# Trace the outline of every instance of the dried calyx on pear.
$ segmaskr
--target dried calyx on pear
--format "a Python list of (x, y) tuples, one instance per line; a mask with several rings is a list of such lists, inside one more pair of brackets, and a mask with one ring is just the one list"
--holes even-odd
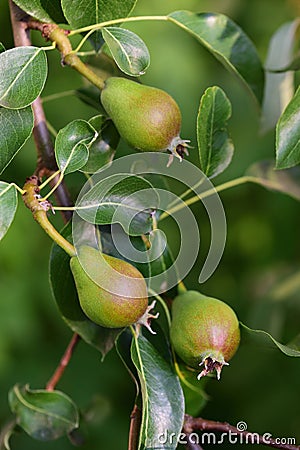
[(101, 101), (103, 106), (110, 117), (113, 121), (119, 133), (127, 142), (131, 146), (141, 151), (170, 152), (169, 166), (175, 156), (181, 161), (184, 155), (188, 153), (187, 149), (189, 141), (181, 139), (179, 135), (181, 127), (181, 112), (175, 100), (168, 94), (164, 91), (153, 87), (146, 86), (131, 80), (119, 77), (111, 77), (106, 80), (104, 88), (101, 93)]
[(170, 332), (171, 341), (175, 351), (188, 366), (195, 368), (203, 367), (202, 371), (198, 374), (198, 379), (202, 378), (215, 370), (217, 374), (217, 378), (220, 379), (222, 367), (228, 363), (238, 349), (240, 338), (239, 322), (235, 313), (230, 306), (220, 300), (203, 295), (196, 291), (191, 290), (177, 296), (174, 300), (172, 307), (172, 320)]

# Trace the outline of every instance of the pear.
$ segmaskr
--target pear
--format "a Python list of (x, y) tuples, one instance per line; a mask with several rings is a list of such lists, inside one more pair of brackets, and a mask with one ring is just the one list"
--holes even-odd
[(142, 151), (156, 151), (160, 152), (169, 151), (171, 154), (171, 161), (174, 155), (182, 160), (184, 153), (188, 154), (186, 147), (188, 141), (182, 140), (179, 135), (181, 126), (181, 112), (175, 100), (168, 94), (164, 91), (153, 87), (146, 86), (131, 80), (119, 77), (111, 77), (106, 80), (104, 88), (101, 93), (101, 101), (103, 106), (110, 117), (113, 121), (119, 133), (127, 142), (132, 147)]
[[(77, 255), (71, 258), (70, 262), (70, 266), (74, 279), (81, 307), (84, 312), (93, 322), (104, 327), (113, 328), (119, 328), (128, 326), (138, 322), (147, 325), (149, 317), (154, 317), (147, 315), (149, 310), (148, 303), (147, 288), (146, 283), (141, 273), (132, 265), (122, 260), (103, 254), (96, 249), (85, 245), (80, 248)], [(111, 291), (106, 287), (111, 286)]]
[(238, 349), (240, 338), (239, 322), (235, 313), (230, 306), (220, 300), (206, 296), (196, 291), (191, 290), (177, 296), (174, 300), (172, 307), (172, 320), (170, 332), (171, 341), (175, 351), (186, 364), (191, 367), (196, 368), (202, 365), (205, 366), (198, 376), (198, 379), (216, 370), (218, 380), (220, 377), (222, 367), (228, 363)]

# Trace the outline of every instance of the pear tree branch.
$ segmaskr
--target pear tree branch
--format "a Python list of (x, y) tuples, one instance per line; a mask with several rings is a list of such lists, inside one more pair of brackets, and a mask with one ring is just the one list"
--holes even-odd
[[(37, 177), (31, 177), (35, 180), (28, 192), (24, 192), (24, 200), (26, 205), (28, 198), (32, 200), (32, 204), (27, 206), (32, 210), (34, 218), (39, 222), (43, 223), (46, 232), (51, 232), (60, 238), (60, 236), (47, 219), (46, 211), (40, 210), (38, 200), (38, 179), (43, 176), (50, 176), (57, 171), (57, 167), (54, 154), (54, 146), (47, 126), (46, 119), (41, 99), (39, 96), (32, 105), (34, 117), (34, 126), (33, 133), (35, 144), (37, 151), (37, 160), (36, 173)], [(15, 47), (31, 45), (30, 32), (27, 21), (29, 18), (23, 11), (14, 4), (12, 0), (9, 1), (11, 21)], [(53, 375), (47, 384), (47, 390), (53, 390), (60, 379), (69, 363), (75, 348), (80, 338), (75, 332), (58, 366)], [(56, 200), (59, 205), (67, 207), (72, 205), (69, 193), (63, 181), (55, 191)], [(62, 215), (65, 222), (69, 221), (72, 216), (72, 212), (63, 210)], [(66, 250), (72, 253), (73, 248), (70, 244), (66, 242)], [(53, 177), (49, 185), (55, 186), (57, 182), (57, 177)], [(37, 206), (37, 210), (33, 211), (31, 207), (35, 205)]]
[(140, 408), (135, 404), (131, 413), (130, 418), (130, 426), (129, 435), (128, 446), (128, 450), (136, 450), (138, 446), (139, 435), (141, 423), (141, 418), (142, 414)]
[[(35, 171), (39, 178), (43, 176), (49, 176), (57, 170), (57, 165), (55, 160), (53, 143), (47, 125), (41, 98), (39, 97), (32, 103), (32, 108), (34, 116), (34, 126), (33, 133), (35, 144), (37, 151), (37, 166)], [(11, 21), (14, 39), (14, 43), (16, 47), (23, 46), (31, 46), (30, 31), (28, 25), (28, 16), (10, 0), (9, 1)], [(63, 181), (58, 187), (55, 193), (57, 203), (62, 206), (71, 206), (72, 204), (69, 193)], [(72, 214), (69, 210), (62, 213), (65, 223), (71, 218)], [(57, 179), (54, 178), (51, 182), (53, 186), (57, 183)]]
[(64, 372), (70, 361), (74, 351), (80, 339), (80, 336), (76, 333), (74, 333), (56, 369), (52, 376), (49, 380), (46, 386), (46, 390), (50, 391), (54, 390), (56, 386), (60, 380)]

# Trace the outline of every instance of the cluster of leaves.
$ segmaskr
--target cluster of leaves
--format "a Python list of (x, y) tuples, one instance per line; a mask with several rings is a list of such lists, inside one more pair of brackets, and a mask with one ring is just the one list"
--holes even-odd
[[(294, 93), (293, 85), (288, 93), (281, 91), (282, 83), (291, 81), (292, 71), (299, 69), (299, 59), (293, 59), (292, 51), (299, 22), (295, 21), (281, 28), (272, 39), (265, 69), (263, 68), (254, 45), (243, 31), (231, 20), (222, 14), (176, 11), (163, 18), (188, 32), (232, 73), (252, 97), (257, 107), (262, 109), (262, 126), (264, 130), (276, 126), (276, 161), (257, 162), (245, 173), (249, 180), (300, 199), (300, 171), (296, 165), (300, 163), (300, 89)], [(196, 387), (189, 372), (177, 365), (176, 373), (168, 342), (168, 328), (163, 320), (154, 325), (160, 332), (155, 340), (145, 333), (132, 337), (130, 355), (124, 356), (121, 343), (128, 340), (127, 330), (108, 330), (96, 325), (87, 318), (81, 310), (69, 265), (69, 256), (55, 244), (50, 257), (50, 276), (53, 293), (61, 314), (68, 326), (86, 342), (99, 350), (104, 357), (116, 342), (120, 353), (129, 370), (138, 378), (142, 397), (142, 422), (138, 448), (156, 447), (157, 439), (166, 429), (175, 436), (179, 435), (183, 423), (185, 404), (193, 391), (199, 404), (204, 403), (203, 385)], [(73, 32), (89, 32), (83, 39), (89, 38), (94, 49), (110, 56), (120, 71), (131, 77), (138, 77), (146, 71), (150, 61), (148, 49), (140, 37), (128, 30), (113, 25), (115, 20), (128, 17), (137, 0), (111, 1), (108, 8), (106, 1), (88, 2), (66, 0), (50, 2), (42, 1), (16, 0), (16, 4), (29, 15), (44, 23), (67, 23)], [(12, 162), (14, 157), (32, 134), (34, 120), (31, 105), (42, 92), (47, 78), (47, 61), (45, 49), (30, 46), (6, 50), (0, 45), (0, 129), (6, 131), (0, 134), (0, 174)], [(101, 108), (98, 91), (92, 87), (78, 90), (78, 97), (97, 107), (97, 114), (88, 121), (80, 119), (74, 120), (59, 131), (55, 141), (55, 156), (61, 180), (66, 174), (78, 171), (88, 174), (93, 173), (113, 160), (120, 137), (112, 122)], [(60, 391), (31, 390), (26, 386), (14, 386), (9, 395), (10, 406), (16, 417), (16, 423), (35, 439), (50, 440), (72, 432), (79, 425), (79, 413), (72, 400)], [(231, 102), (219, 86), (207, 87), (201, 98), (197, 122), (197, 134), (200, 168), (210, 180), (223, 172), (231, 162), (234, 148), (227, 126), (231, 113)], [(123, 218), (126, 223), (126, 198), (153, 185), (145, 178), (132, 176), (109, 185), (95, 185), (80, 202), (94, 205), (96, 213), (78, 211), (88, 225), (99, 226), (102, 251), (121, 258), (114, 245), (109, 228), (115, 209), (101, 207), (110, 203), (111, 198), (122, 207)], [(0, 239), (4, 236), (13, 220), (17, 207), (17, 186), (0, 181)], [(152, 229), (152, 215), (147, 204), (137, 204), (137, 210), (143, 211), (129, 229), (125, 229), (138, 248), (145, 249), (145, 244), (141, 236)], [(138, 266), (145, 277), (154, 272), (162, 272), (173, 263), (167, 248), (157, 261)], [(300, 356), (299, 349), (292, 346), (283, 346), (265, 332), (249, 330), (270, 340), (288, 356)], [(71, 229), (68, 225), (61, 234), (71, 242)], [(9, 436), (15, 423), (5, 436), (5, 446), (9, 449)], [(285, 56), (284, 60), (277, 60), (274, 49)], [(279, 99), (286, 95), (284, 104)], [(154, 198), (152, 208), (157, 209)], [(274, 108), (274, 96), (278, 104)]]

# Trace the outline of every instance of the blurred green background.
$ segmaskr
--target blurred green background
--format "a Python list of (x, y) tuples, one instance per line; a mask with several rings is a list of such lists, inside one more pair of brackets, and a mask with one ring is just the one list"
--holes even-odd
[[(202, 286), (198, 286), (199, 265), (195, 266), (185, 281), (187, 286), (227, 301), (236, 311), (241, 321), (254, 328), (262, 328), (272, 333), (280, 342), (287, 342), (300, 332), (300, 243), (299, 239), (300, 219), (300, 206), (296, 201), (282, 194), (267, 191), (258, 186), (244, 185), (221, 194), (227, 218), (228, 236), (226, 248), (220, 265), (212, 277)], [(30, 384), (31, 388), (43, 388), (57, 364), (72, 334), (62, 321), (52, 298), (48, 280), (48, 258), (52, 242), (33, 221), (31, 216), (20, 201), (16, 217), (9, 233), (0, 244), (0, 425), (4, 425), (10, 417), (6, 393), (17, 382)], [(143, 79), (145, 83), (167, 90), (177, 101), (181, 108), (183, 118), (182, 137), (191, 139), (192, 145), (196, 145), (195, 126), (199, 100), (206, 87), (217, 84), (223, 88), (232, 102), (233, 114), (230, 123), (230, 132), (235, 144), (235, 154), (230, 168), (215, 180), (216, 184), (241, 176), (249, 165), (257, 160), (274, 157), (274, 136), (272, 132), (262, 137), (258, 134), (258, 119), (252, 103), (248, 96), (218, 62), (191, 37), (170, 23), (142, 22), (127, 26), (142, 37), (150, 50), (151, 65)], [(221, 382), (209, 381), (207, 387), (210, 398), (201, 415), (206, 418), (229, 422), (233, 425), (242, 420), (248, 423), (248, 429), (261, 433), (269, 432), (275, 437), (296, 437), (300, 442), (300, 409), (299, 394), (300, 362), (298, 358), (289, 358), (277, 351), (244, 340), (229, 368), (224, 369)], [(79, 407), (86, 408), (93, 400), (99, 403), (99, 415), (82, 432), (87, 437), (83, 449), (126, 449), (130, 416), (135, 394), (134, 385), (115, 352), (111, 352), (101, 364), (99, 353), (81, 342), (58, 387), (72, 397)], [(181, 8), (197, 12), (209, 11), (225, 13), (240, 25), (254, 42), (263, 62), (266, 55), (269, 39), (280, 25), (296, 17), (300, 9), (297, 0), (140, 0), (134, 14), (164, 14)], [(63, 99), (46, 103), (45, 108), (48, 120), (58, 130), (74, 118), (90, 118), (96, 112), (75, 98)], [(61, 66), (59, 55), (52, 51), (49, 55), (49, 75), (44, 95), (77, 88), (83, 84), (80, 76)], [(21, 186), (35, 168), (35, 153), (32, 140), (29, 141), (2, 176), (2, 180), (16, 182)], [(22, 434), (12, 439), (12, 449), (68, 449), (72, 447), (67, 439), (42, 444)], [(0, 0), (0, 40), (8, 49), (13, 45), (9, 22), (7, 1)], [(192, 208), (198, 214), (203, 244), (203, 257), (209, 237), (209, 225), (199, 205)], [(69, 177), (70, 192), (76, 192), (77, 177)], [(197, 151), (191, 150), (190, 161), (197, 163)], [(63, 224), (57, 214), (53, 221), (59, 228)], [(173, 229), (173, 223), (165, 221), (165, 227)], [(125, 144), (121, 144), (118, 151), (121, 156)], [(41, 43), (40, 39), (34, 34), (34, 42)]]

